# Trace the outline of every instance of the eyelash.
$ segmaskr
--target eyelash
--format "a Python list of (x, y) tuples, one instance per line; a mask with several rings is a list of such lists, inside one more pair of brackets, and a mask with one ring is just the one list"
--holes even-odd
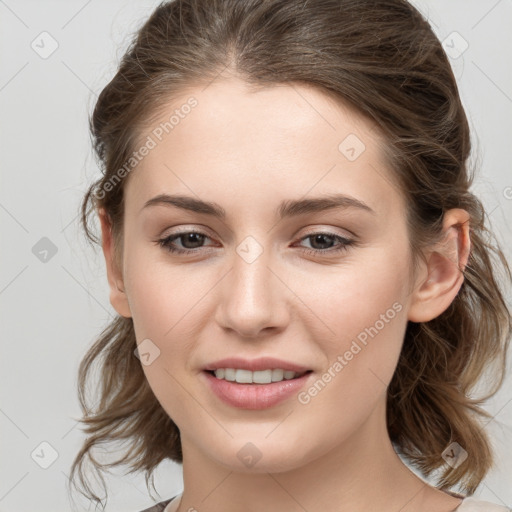
[[(348, 247), (356, 244), (355, 240), (348, 239), (330, 232), (316, 232), (306, 235), (298, 241), (304, 240), (319, 235), (333, 238), (340, 243), (337, 249), (313, 249), (303, 248), (303, 251), (307, 254), (316, 256), (331, 253), (338, 254), (348, 250)], [(172, 234), (162, 239), (157, 240), (158, 244), (167, 251), (171, 253), (175, 253), (183, 256), (197, 253), (202, 248), (190, 249), (178, 249), (170, 244), (181, 236), (193, 233), (210, 238), (203, 232), (193, 230), (189, 230)]]

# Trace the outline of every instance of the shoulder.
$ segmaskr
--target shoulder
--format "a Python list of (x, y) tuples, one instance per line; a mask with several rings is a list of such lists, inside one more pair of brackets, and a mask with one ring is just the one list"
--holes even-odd
[(140, 512), (163, 512), (167, 504), (171, 502), (173, 498), (160, 502), (149, 508), (145, 509)]
[(470, 497), (464, 499), (460, 506), (456, 510), (455, 512), (511, 512), (511, 509), (505, 506), (495, 504), (487, 501), (483, 501)]

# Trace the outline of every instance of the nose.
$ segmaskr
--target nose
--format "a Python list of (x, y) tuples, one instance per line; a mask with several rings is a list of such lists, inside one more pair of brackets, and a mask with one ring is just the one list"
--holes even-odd
[(283, 330), (289, 321), (290, 313), (290, 305), (289, 300), (293, 293), (287, 288), (285, 279), (279, 275), (279, 269), (274, 269), (268, 253), (264, 251), (254, 261), (250, 262), (235, 252), (232, 269), (222, 281), (218, 306), (216, 312), (216, 321), (223, 329), (235, 331), (240, 337), (249, 338), (261, 337), (266, 333), (277, 333)]

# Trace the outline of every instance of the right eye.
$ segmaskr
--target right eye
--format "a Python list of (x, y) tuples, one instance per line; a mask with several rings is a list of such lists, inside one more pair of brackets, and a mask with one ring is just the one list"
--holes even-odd
[(205, 238), (209, 238), (207, 235), (199, 231), (192, 230), (188, 231), (184, 231), (173, 234), (158, 240), (159, 245), (171, 253), (188, 254), (197, 253), (201, 247), (194, 247), (191, 249), (187, 247), (182, 248), (176, 247), (175, 242), (178, 239), (183, 246), (189, 244), (196, 246), (204, 241)]

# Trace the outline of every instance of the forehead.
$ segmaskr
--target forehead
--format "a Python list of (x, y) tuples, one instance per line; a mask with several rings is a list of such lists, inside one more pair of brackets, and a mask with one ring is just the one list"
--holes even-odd
[(150, 196), (172, 191), (206, 197), (217, 196), (220, 203), (225, 199), (227, 204), (237, 197), (246, 208), (254, 207), (254, 201), (267, 201), (274, 196), (295, 198), (309, 194), (344, 192), (360, 196), (385, 212), (390, 199), (400, 201), (400, 194), (395, 178), (387, 165), (383, 150), (384, 140), (373, 123), (350, 106), (315, 88), (297, 84), (290, 84), (253, 88), (239, 79), (219, 79), (207, 86), (190, 87), (174, 97), (153, 114), (140, 133), (139, 144), (149, 143), (152, 147), (140, 161), (131, 176), (126, 196), (128, 202), (139, 208)]

